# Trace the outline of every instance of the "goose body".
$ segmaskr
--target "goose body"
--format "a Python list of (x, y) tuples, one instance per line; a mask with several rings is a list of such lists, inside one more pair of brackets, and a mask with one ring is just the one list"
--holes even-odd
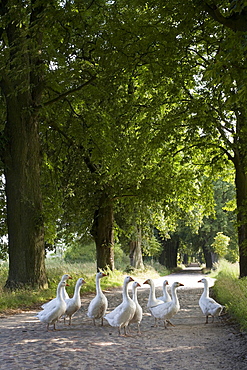
[[(56, 299), (57, 299), (56, 297), (54, 298), (48, 302), (45, 303), (41, 306), (44, 310), (48, 309), (49, 310), (53, 309), (56, 305)], [(62, 287), (61, 292), (62, 296), (64, 300), (68, 299), (69, 297), (68, 293), (66, 291), (66, 287), (65, 289), (66, 284)], [(67, 274), (64, 274), (61, 279), (60, 282), (65, 282), (69, 279), (71, 279), (71, 276)]]
[(221, 313), (224, 307), (218, 303), (212, 298), (209, 297), (209, 288), (208, 281), (206, 278), (203, 278), (197, 282), (202, 282), (204, 285), (204, 290), (199, 300), (199, 305), (201, 309), (203, 314), (206, 316), (206, 320), (205, 324), (209, 323), (208, 322), (208, 315), (212, 316), (212, 322), (214, 321), (214, 317), (216, 316), (220, 316)]
[(76, 283), (74, 291), (74, 294), (72, 298), (65, 299), (66, 307), (64, 318), (69, 317), (69, 325), (71, 324), (72, 316), (80, 309), (81, 305), (80, 290), (82, 285), (86, 283), (84, 279), (83, 278), (79, 278)]
[(40, 311), (37, 315), (40, 321), (47, 324), (47, 330), (49, 330), (49, 325), (53, 325), (54, 330), (56, 330), (55, 325), (55, 324), (59, 319), (65, 313), (66, 309), (66, 304), (63, 298), (62, 294), (62, 290), (65, 286), (67, 282), (63, 281), (58, 284), (57, 290), (57, 294), (55, 304), (56, 305), (51, 308), (53, 309), (48, 309)]
[(102, 272), (98, 272), (96, 275), (96, 295), (92, 300), (89, 305), (87, 315), (88, 317), (92, 318), (94, 326), (95, 324), (95, 320), (97, 319), (101, 319), (101, 324), (103, 327), (103, 318), (106, 312), (108, 305), (108, 301), (106, 297), (103, 293), (101, 289), (100, 283), (100, 279), (105, 276), (107, 275)]
[(171, 300), (171, 296), (169, 294), (167, 290), (168, 282), (167, 280), (164, 280), (163, 285), (163, 295), (157, 298), (158, 300), (162, 300), (164, 302), (170, 302)]
[(148, 301), (147, 306), (149, 309), (154, 306), (165, 303), (161, 300), (156, 298), (155, 291), (155, 286), (153, 280), (149, 278), (142, 284), (149, 284), (150, 288)]
[[(153, 316), (151, 309), (151, 307), (155, 307), (156, 306), (165, 303), (161, 300), (156, 298), (155, 291), (155, 286), (153, 280), (149, 278), (142, 284), (148, 284), (150, 287), (149, 296), (148, 300), (147, 307)], [(157, 318), (155, 317), (154, 316), (155, 320), (155, 326), (157, 326)]]
[(122, 303), (116, 307), (113, 311), (108, 314), (104, 316), (110, 325), (114, 327), (118, 327), (119, 336), (121, 333), (121, 329), (123, 326), (124, 330), (124, 334), (127, 335), (126, 332), (126, 328), (133, 317), (135, 313), (136, 308), (136, 304), (135, 303), (129, 296), (127, 288), (129, 283), (134, 280), (129, 276), (128, 276), (124, 279), (123, 290), (122, 294), (123, 298)]
[(177, 295), (176, 289), (181, 286), (185, 286), (184, 285), (178, 282), (174, 282), (172, 285), (171, 290), (172, 296), (172, 300), (169, 302), (164, 303), (150, 308), (150, 310), (153, 316), (157, 319), (165, 320), (164, 321), (165, 327), (167, 327), (167, 322), (179, 311), (180, 307), (179, 301)]
[(141, 306), (140, 305), (138, 301), (137, 294), (137, 288), (141, 286), (140, 285), (138, 282), (133, 282), (132, 289), (132, 300), (135, 302), (136, 306), (135, 312), (133, 317), (132, 318), (129, 322), (129, 325), (133, 323), (137, 323), (138, 334), (139, 333), (141, 333), (140, 328), (140, 324), (142, 320), (143, 311)]

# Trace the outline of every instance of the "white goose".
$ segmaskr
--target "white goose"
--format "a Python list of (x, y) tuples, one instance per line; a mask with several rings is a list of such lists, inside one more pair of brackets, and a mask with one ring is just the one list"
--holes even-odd
[(167, 290), (167, 286), (169, 285), (167, 280), (164, 280), (163, 285), (163, 295), (157, 298), (158, 300), (162, 300), (164, 302), (169, 302), (171, 301), (171, 297), (168, 292)]
[(66, 285), (66, 283), (67, 282), (63, 281), (58, 284), (55, 305), (52, 309), (48, 309), (40, 311), (37, 315), (40, 321), (47, 324), (47, 330), (49, 330), (49, 325), (53, 325), (53, 329), (56, 330), (55, 324), (59, 319), (65, 313), (66, 309), (66, 304), (63, 298), (62, 294), (62, 290)]
[(82, 285), (86, 283), (84, 279), (83, 278), (79, 278), (76, 283), (74, 291), (74, 294), (72, 298), (69, 298), (65, 300), (66, 305), (66, 309), (64, 317), (64, 322), (67, 316), (68, 318), (69, 316), (69, 325), (71, 325), (72, 316), (80, 309), (81, 305), (80, 290)]
[(167, 326), (167, 322), (170, 323), (169, 320), (170, 319), (179, 311), (180, 307), (180, 306), (177, 295), (176, 289), (181, 286), (185, 285), (178, 282), (174, 282), (172, 285), (171, 290), (172, 296), (172, 300), (169, 302), (164, 303), (150, 308), (150, 310), (153, 316), (157, 319), (159, 319), (164, 320), (164, 324), (166, 328)]
[(141, 334), (140, 328), (140, 324), (142, 320), (142, 316), (143, 312), (142, 308), (139, 303), (138, 301), (137, 294), (137, 288), (141, 286), (138, 282), (134, 281), (132, 285), (132, 299), (135, 303), (136, 304), (136, 308), (135, 313), (133, 317), (129, 322), (129, 326), (132, 323), (137, 323), (138, 334), (139, 333)]
[[(56, 306), (56, 299), (58, 298), (53, 298), (53, 299), (45, 303), (41, 306), (41, 308), (50, 310)], [(65, 289), (66, 283), (62, 288), (61, 293), (64, 300), (68, 299), (69, 297), (68, 293), (66, 291), (66, 287)], [(60, 282), (67, 281), (68, 279), (72, 279), (70, 275), (66, 274), (64, 274), (61, 279)]]
[[(155, 291), (155, 286), (153, 280), (149, 278), (142, 284), (148, 284), (150, 287), (149, 296), (148, 300), (147, 307), (150, 311), (152, 315), (151, 307), (153, 307), (164, 303), (163, 301), (156, 298)], [(157, 326), (157, 318), (155, 317), (154, 316), (155, 320), (155, 326)]]
[(92, 300), (89, 305), (87, 315), (88, 317), (92, 318), (94, 326), (95, 324), (95, 319), (101, 319), (101, 324), (103, 327), (103, 318), (106, 312), (108, 305), (108, 301), (106, 297), (103, 293), (101, 289), (100, 283), (100, 279), (107, 275), (106, 274), (102, 272), (98, 272), (96, 275), (96, 295)]
[(134, 280), (129, 276), (127, 276), (124, 280), (122, 296), (123, 296), (123, 300), (121, 304), (114, 309), (113, 311), (106, 315), (104, 317), (112, 327), (118, 327), (118, 331), (120, 336), (121, 334), (121, 329), (123, 326), (124, 330), (124, 334), (127, 335), (126, 331), (126, 327), (127, 327), (129, 322), (133, 317), (135, 313), (136, 305), (134, 301), (129, 297), (128, 290), (127, 288), (129, 283)]
[(197, 282), (202, 282), (204, 285), (204, 290), (199, 300), (199, 305), (201, 309), (203, 314), (206, 316), (206, 320), (205, 324), (209, 323), (208, 322), (208, 316), (211, 315), (212, 317), (212, 322), (214, 322), (214, 317), (216, 316), (220, 316), (221, 313), (224, 307), (218, 303), (212, 298), (209, 297), (209, 288), (208, 281), (206, 278), (203, 278)]

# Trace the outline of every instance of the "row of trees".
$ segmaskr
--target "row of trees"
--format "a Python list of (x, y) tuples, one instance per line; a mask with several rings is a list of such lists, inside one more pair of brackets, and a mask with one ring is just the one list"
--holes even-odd
[(58, 229), (67, 233), (92, 234), (96, 245), (98, 268), (114, 267), (114, 222), (121, 228), (135, 236), (156, 226), (164, 237), (169, 230), (175, 230), (176, 220), (184, 217), (199, 224), (203, 217), (213, 212), (212, 180), (235, 171), (240, 267), (240, 276), (247, 276), (246, 217), (246, 128), (246, 75), (245, 71), (246, 51), (246, 9), (242, 1), (209, 2), (205, 1), (170, 1), (162, 2), (137, 0), (132, 2), (124, 1), (52, 1), (46, 4), (36, 0), (4, 0), (0, 9), (2, 21), (0, 31), (1, 39), (1, 154), (6, 196), (6, 222), (8, 230), (9, 274), (6, 286), (12, 289), (22, 284), (45, 286), (47, 281), (44, 264), (44, 244), (52, 244)]

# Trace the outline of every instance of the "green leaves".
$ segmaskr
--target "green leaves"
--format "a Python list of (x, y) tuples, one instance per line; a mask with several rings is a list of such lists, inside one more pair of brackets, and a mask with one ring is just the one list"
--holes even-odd
[(227, 248), (229, 244), (230, 238), (222, 233), (223, 232), (218, 232), (214, 239), (214, 241), (212, 245), (213, 251), (215, 253), (220, 257), (224, 257), (225, 256), (227, 252)]

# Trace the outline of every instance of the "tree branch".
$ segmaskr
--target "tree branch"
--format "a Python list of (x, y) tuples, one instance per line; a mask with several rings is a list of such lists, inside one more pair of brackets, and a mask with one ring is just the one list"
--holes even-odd
[[(49, 124), (52, 128), (63, 136), (70, 145), (76, 145), (73, 139), (69, 136), (53, 121), (51, 122), (49, 122)], [(98, 170), (96, 165), (91, 161), (89, 156), (87, 154), (83, 154), (83, 159), (86, 165), (91, 173), (94, 173)], [(86, 151), (83, 145), (77, 145), (77, 147), (85, 153), (86, 153)]]
[(84, 83), (80, 85), (75, 88), (73, 88), (59, 95), (55, 98), (43, 103), (43, 104), (38, 106), (37, 108), (41, 108), (43, 106), (47, 106), (53, 104), (53, 103), (58, 101), (66, 97), (71, 94), (80, 90), (91, 83), (96, 79), (96, 76), (94, 74), (89, 80)]
[(207, 1), (202, 1), (200, 5), (202, 6), (202, 7), (214, 20), (228, 28), (232, 29), (235, 33), (236, 31), (240, 31), (244, 32), (247, 31), (247, 7), (244, 7), (240, 13), (234, 13), (228, 17), (224, 17), (221, 13), (217, 5), (213, 4), (209, 5)]

